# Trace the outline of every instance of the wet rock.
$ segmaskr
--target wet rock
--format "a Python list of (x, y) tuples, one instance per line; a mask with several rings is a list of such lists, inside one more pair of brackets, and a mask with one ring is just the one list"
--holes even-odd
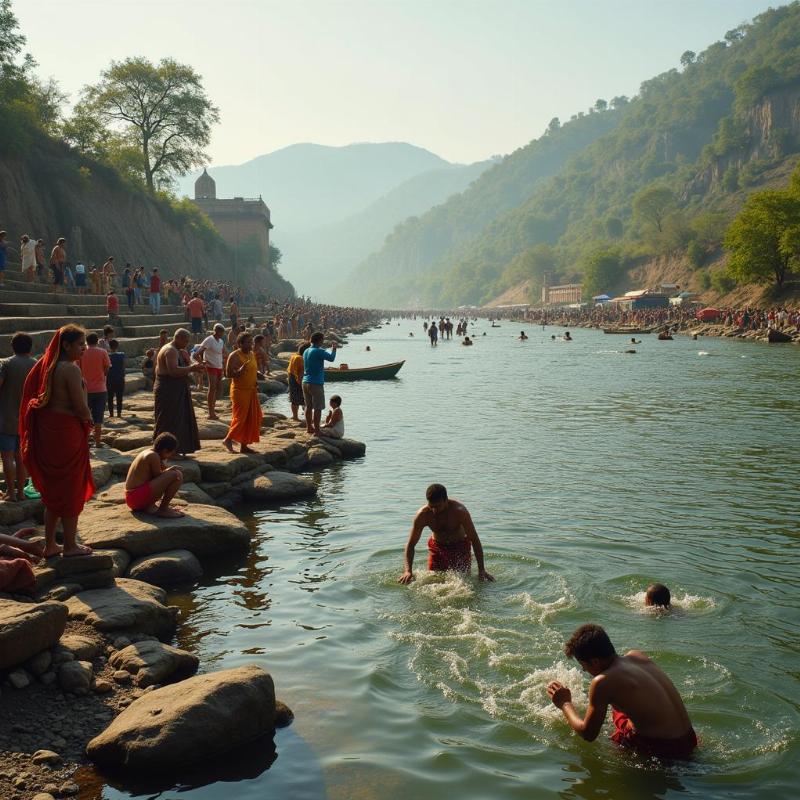
[(11, 600), (0, 600), (0, 670), (23, 663), (36, 654), (55, 645), (65, 630), (67, 618), (67, 607), (60, 602), (30, 603), (21, 603)]
[(195, 673), (199, 665), (199, 659), (191, 653), (154, 641), (142, 641), (117, 652), (112, 655), (109, 661), (110, 665), (119, 671), (124, 671), (132, 675), (134, 683), (141, 688), (186, 678)]
[(114, 587), (85, 591), (69, 599), (66, 604), (70, 619), (84, 622), (105, 633), (132, 631), (141, 631), (167, 640), (173, 634), (176, 626), (177, 609), (165, 606), (166, 595), (161, 589), (139, 581), (121, 578)]
[(366, 444), (352, 439), (341, 438), (343, 439), (335, 439), (325, 440), (341, 452), (342, 458), (349, 459), (364, 456), (366, 451)]
[(91, 687), (93, 672), (91, 663), (86, 661), (69, 661), (61, 665), (58, 672), (58, 679), (60, 688), (64, 691), (76, 693), (80, 691), (88, 692)]
[(88, 506), (81, 518), (81, 534), (84, 542), (93, 547), (123, 549), (135, 557), (176, 549), (187, 549), (199, 556), (210, 555), (237, 549), (246, 549), (249, 545), (249, 533), (245, 525), (233, 515), (226, 511), (210, 505), (189, 505), (184, 517), (171, 519), (141, 514), (134, 515), (124, 506), (99, 505), (94, 507)]
[(51, 669), (39, 677), (39, 681), (45, 686), (51, 686), (56, 682), (57, 678), (57, 674), (55, 670)]
[(286, 704), (281, 701), (276, 701), (276, 710), (275, 727), (280, 728), (287, 727), (294, 719), (294, 715), (290, 708)]
[(203, 570), (197, 558), (190, 552), (186, 550), (171, 550), (135, 560), (129, 567), (128, 577), (166, 588), (193, 582), (203, 574)]
[(132, 703), (101, 733), (89, 742), (86, 753), (99, 765), (122, 766), (130, 770), (168, 769), (180, 765), (200, 762), (236, 748), (274, 730), (275, 716), (274, 686), (271, 676), (259, 667), (251, 665), (193, 677), (181, 682), (179, 691), (169, 686), (149, 692)]
[(250, 501), (274, 502), (297, 499), (316, 495), (317, 486), (311, 479), (276, 470), (257, 478), (250, 484), (244, 484), (241, 489), (245, 498)]
[(326, 467), (335, 461), (334, 456), (322, 447), (313, 447), (309, 449), (307, 456), (308, 465), (313, 468), (319, 468)]

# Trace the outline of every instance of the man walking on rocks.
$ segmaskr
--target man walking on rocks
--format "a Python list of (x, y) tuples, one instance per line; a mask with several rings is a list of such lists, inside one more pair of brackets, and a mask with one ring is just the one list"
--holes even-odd
[(215, 408), (217, 398), (221, 390), (225, 351), (225, 344), (224, 340), (225, 328), (220, 322), (214, 325), (212, 335), (206, 337), (201, 343), (196, 355), (198, 362), (205, 363), (209, 383), (207, 397), (209, 420), (219, 420)]
[(253, 336), (246, 332), (240, 334), (237, 341), (238, 347), (228, 358), (225, 372), (231, 381), (232, 420), (223, 445), (229, 452), (234, 453), (232, 445), (234, 441), (240, 443), (240, 453), (255, 453), (247, 445), (259, 441), (261, 424), (263, 416), (258, 395), (257, 372), (257, 362), (253, 349)]
[(304, 365), (303, 392), (305, 403), (305, 410), (306, 428), (308, 433), (320, 435), (321, 414), (325, 407), (324, 380), (324, 367), (325, 361), (334, 362), (337, 351), (337, 344), (334, 340), (330, 353), (323, 348), (324, 335), (320, 330), (311, 335), (311, 344), (303, 354)]
[(150, 289), (149, 298), (152, 314), (159, 314), (161, 305), (161, 280), (158, 267), (154, 267), (150, 279)]
[(184, 328), (178, 328), (171, 342), (165, 345), (159, 350), (156, 361), (156, 376), (154, 390), (154, 440), (159, 434), (167, 432), (174, 434), (178, 441), (177, 450), (180, 454), (192, 453), (200, 449), (199, 433), (193, 405), (189, 380), (191, 374), (205, 370), (205, 364), (191, 364), (186, 350), (191, 338), (190, 332)]

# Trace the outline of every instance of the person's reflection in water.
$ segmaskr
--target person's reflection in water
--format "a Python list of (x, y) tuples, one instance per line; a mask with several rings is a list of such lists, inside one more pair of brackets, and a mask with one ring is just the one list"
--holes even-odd
[(601, 754), (580, 751), (574, 755), (578, 758), (563, 766), (564, 780), (569, 786), (559, 793), (559, 797), (569, 800), (579, 799), (584, 800), (662, 800), (669, 792), (684, 793), (688, 791), (677, 775), (665, 772), (662, 765), (654, 764), (653, 770), (641, 769), (641, 760), (637, 759), (639, 768), (629, 765), (630, 755), (625, 753)]

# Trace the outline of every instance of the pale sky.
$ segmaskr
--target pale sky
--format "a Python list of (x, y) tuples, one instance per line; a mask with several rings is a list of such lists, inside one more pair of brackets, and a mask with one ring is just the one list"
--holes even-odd
[(94, 81), (111, 60), (139, 54), (154, 60), (169, 56), (197, 68), (222, 115), (208, 150), (212, 164), (235, 164), (300, 141), (336, 145), (367, 141), (405, 141), (428, 149), (451, 161), (470, 162), (513, 151), (541, 134), (553, 115), (563, 120), (593, 104), (596, 98), (636, 94), (640, 82), (677, 65), (683, 50), (700, 51), (735, 26), (777, 3), (764, 0), (11, 0), (42, 77), (54, 76), (75, 101), (83, 84)]

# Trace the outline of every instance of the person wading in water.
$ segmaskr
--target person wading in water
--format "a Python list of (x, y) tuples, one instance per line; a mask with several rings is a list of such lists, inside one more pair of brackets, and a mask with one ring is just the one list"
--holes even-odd
[(425, 527), (429, 527), (433, 533), (428, 542), (429, 555), (428, 568), (432, 571), (444, 571), (449, 569), (468, 573), (471, 568), (471, 549), (475, 550), (479, 580), (494, 581), (494, 577), (485, 570), (482, 545), (470, 515), (466, 507), (455, 499), (449, 499), (446, 488), (440, 484), (431, 484), (426, 491), (427, 504), (420, 509), (415, 516), (405, 551), (404, 572), (397, 581), (405, 585), (414, 580), (413, 565), (415, 548)]

